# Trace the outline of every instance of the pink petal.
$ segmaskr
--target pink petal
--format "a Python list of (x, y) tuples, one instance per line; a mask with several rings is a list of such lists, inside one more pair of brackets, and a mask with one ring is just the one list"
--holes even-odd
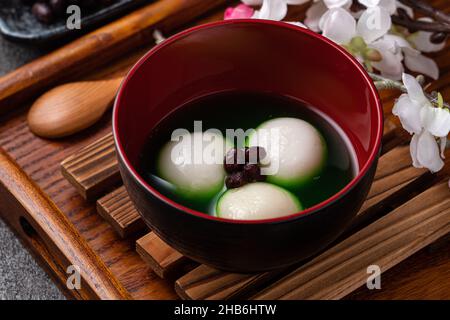
[(225, 20), (234, 19), (241, 19), (250, 18), (252, 17), (254, 13), (254, 9), (244, 4), (239, 4), (239, 5), (235, 7), (231, 7), (227, 8), (225, 12), (224, 17)]

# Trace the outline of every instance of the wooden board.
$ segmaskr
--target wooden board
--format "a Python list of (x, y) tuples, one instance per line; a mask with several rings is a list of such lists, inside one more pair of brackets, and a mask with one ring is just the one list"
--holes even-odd
[[(69, 297), (86, 299), (91, 298), (174, 299), (178, 298), (173, 286), (175, 282), (161, 279), (157, 274), (151, 271), (136, 251), (134, 237), (122, 238), (97, 212), (95, 202), (86, 202), (78, 192), (61, 174), (60, 163), (65, 159), (84, 147), (103, 137), (110, 132), (110, 114), (106, 115), (104, 119), (89, 130), (68, 139), (51, 141), (38, 138), (31, 134), (26, 124), (25, 105), (15, 105), (16, 112), (0, 118), (0, 146), (6, 151), (2, 161), (8, 169), (0, 175), (1, 196), (0, 213), (18, 234)], [(383, 273), (383, 290), (367, 290), (364, 285), (344, 298), (350, 299), (449, 298), (450, 287), (448, 271), (450, 267), (449, 247), (446, 243), (431, 254), (423, 250)], [(27, 194), (40, 195), (53, 214), (57, 212), (62, 213), (66, 220), (61, 226), (69, 236), (71, 247), (88, 248), (79, 252), (84, 266), (96, 266), (90, 281), (84, 281), (87, 291), (67, 290), (65, 283), (67, 276), (64, 268), (75, 260), (64, 246), (55, 246), (54, 230), (38, 228), (43, 222), (35, 217), (36, 201), (33, 197), (27, 202), (23, 201)], [(356, 231), (380, 216), (392, 211), (391, 206), (399, 207), (400, 199), (413, 200), (416, 192), (420, 193), (436, 182), (425, 175), (419, 177), (419, 183), (407, 183), (408, 188), (401, 187), (388, 196), (385, 205), (368, 210), (355, 227)], [(91, 72), (85, 67), (83, 76), (75, 75), (80, 80), (89, 80), (111, 78), (125, 74), (130, 67), (149, 47), (145, 47), (121, 58), (105, 68)], [(449, 70), (450, 52), (448, 47), (442, 51), (431, 55), (439, 64), (442, 75), (439, 81), (433, 82), (430, 90), (439, 90), (446, 100), (450, 100), (450, 74)], [(382, 95), (386, 116), (386, 132), (394, 130), (398, 120), (390, 116), (394, 93), (387, 92)], [(246, 281), (266, 288), (276, 280), (280, 280), (296, 270), (288, 270), (268, 278), (265, 274), (257, 275)], [(17, 175), (23, 177), (23, 184), (29, 186), (28, 192), (13, 193), (12, 180)], [(238, 296), (251, 297), (254, 292), (230, 288), (228, 296), (223, 289), (219, 294), (228, 297)], [(224, 15), (221, 9), (200, 22), (218, 20)], [(446, 1), (436, 0), (432, 3), (448, 12), (450, 7)], [(371, 198), (390, 193), (390, 189), (383, 192), (374, 192)], [(386, 145), (391, 145), (387, 150), (393, 150), (397, 144), (389, 140)], [(28, 224), (20, 220), (24, 216), (29, 219)], [(215, 296), (208, 290), (207, 297)], [(38, 236), (30, 237), (34, 231)], [(405, 199), (403, 193), (408, 195)]]
[(181, 274), (183, 270), (188, 270), (190, 265), (195, 266), (196, 264), (165, 243), (155, 233), (151, 232), (136, 241), (136, 250), (142, 258), (156, 274), (162, 278), (173, 277)]
[(84, 199), (91, 201), (97, 199), (107, 191), (111, 191), (116, 187), (120, 185), (121, 179), (117, 164), (116, 154), (112, 134), (108, 134), (94, 143), (84, 148), (62, 162), (61, 167), (62, 174), (75, 186)]
[(132, 203), (124, 186), (122, 186), (112, 192), (106, 195), (97, 201), (97, 211), (119, 234), (123, 239), (134, 234), (138, 234), (147, 229), (139, 214)]
[[(389, 150), (385, 149), (380, 159), (374, 182), (366, 201), (354, 222), (346, 233), (333, 245), (306, 264), (295, 267), (258, 274), (239, 274), (224, 272), (202, 265), (198, 267), (165, 243), (152, 232), (137, 241), (137, 251), (153, 271), (162, 278), (167, 278), (169, 274), (183, 276), (175, 282), (176, 292), (184, 299), (227, 299), (251, 297), (258, 299), (293, 299), (322, 298), (331, 299), (342, 298), (364, 284), (367, 274), (363, 267), (374, 263), (384, 272), (439, 238), (450, 233), (450, 191), (446, 182), (441, 182), (442, 174), (433, 176), (424, 169), (416, 169), (412, 165), (408, 146), (397, 139), (397, 145)], [(95, 143), (74, 154), (75, 157), (84, 154), (86, 149), (90, 150), (96, 145), (103, 149), (103, 143)], [(124, 190), (120, 202), (130, 201)], [(388, 135), (383, 139), (386, 144), (394, 138)], [(306, 277), (310, 269), (314, 270), (314, 277)], [(320, 276), (330, 272), (329, 278), (324, 279)], [(90, 161), (85, 161), (86, 167), (91, 167)], [(79, 162), (79, 168), (83, 169), (83, 162)], [(333, 268), (341, 265), (345, 269)], [(283, 276), (282, 280), (272, 283)], [(100, 164), (96, 170), (101, 171)], [(421, 236), (417, 237), (418, 229)]]
[[(118, 286), (116, 291), (125, 292), (120, 298), (147, 299), (173, 299), (177, 297), (172, 286), (168, 285), (155, 274), (148, 271), (147, 267), (135, 250), (135, 240), (123, 239), (98, 215), (95, 203), (85, 201), (71, 184), (61, 174), (60, 163), (76, 151), (102, 137), (110, 131), (110, 112), (102, 120), (91, 128), (73, 137), (52, 141), (39, 138), (31, 133), (26, 122), (26, 110), (28, 103), (14, 106), (15, 112), (0, 117), (0, 146), (4, 151), (11, 168), (16, 168), (28, 178), (36, 193), (42, 192), (55, 207), (67, 218), (75, 233), (74, 238), (78, 237), (84, 240), (96, 259), (102, 263), (106, 269), (101, 275), (111, 279), (113, 284)], [(27, 235), (20, 223), (22, 215), (27, 211), (29, 223), (33, 224), (35, 213), (32, 208), (23, 206), (23, 200), (14, 194), (4, 192), (0, 204), (0, 212), (2, 216), (49, 274), (69, 298), (84, 299), (104, 297), (97, 290), (103, 290), (103, 286), (92, 285), (92, 290), (80, 292), (66, 289), (66, 281), (68, 276), (66, 272), (66, 263), (55, 258), (54, 247), (34, 240)], [(78, 80), (90, 80), (114, 78), (125, 75), (132, 65), (147, 51), (153, 46), (151, 35), (147, 35), (146, 46), (121, 57), (112, 64), (93, 72), (88, 68), (83, 68), (84, 75), (76, 74)], [(205, 17), (206, 11), (196, 12), (201, 14), (197, 24), (220, 19), (223, 15), (224, 7), (219, 8)], [(12, 170), (1, 176), (0, 185), (3, 188), (10, 188)], [(50, 245), (56, 235), (39, 233), (39, 238), (47, 238)], [(66, 258), (70, 257), (68, 250), (73, 250), (69, 247), (59, 253)], [(164, 30), (164, 25), (170, 26), (172, 22), (164, 21), (160, 26)], [(199, 5), (205, 10), (206, 1)], [(8, 203), (15, 203), (14, 207)]]

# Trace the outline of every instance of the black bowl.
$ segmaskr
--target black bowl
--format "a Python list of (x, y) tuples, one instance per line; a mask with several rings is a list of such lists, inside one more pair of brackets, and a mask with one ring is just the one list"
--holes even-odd
[[(145, 221), (163, 240), (183, 254), (201, 263), (225, 270), (240, 272), (264, 271), (287, 266), (307, 258), (323, 249), (341, 234), (360, 208), (365, 199), (374, 177), (381, 143), (383, 124), (381, 104), (374, 84), (361, 65), (341, 47), (311, 31), (280, 22), (253, 20), (234, 20), (205, 25), (185, 31), (167, 40), (148, 53), (132, 70), (124, 81), (116, 99), (113, 115), (113, 127), (121, 175), (131, 198)], [(338, 123), (347, 135), (355, 151), (359, 169), (356, 177), (338, 193), (320, 204), (293, 215), (275, 219), (252, 221), (229, 220), (210, 216), (183, 206), (164, 196), (144, 180), (137, 172), (140, 155), (150, 133), (160, 121), (180, 105), (203, 95), (232, 89), (272, 92), (294, 97), (314, 106)]]

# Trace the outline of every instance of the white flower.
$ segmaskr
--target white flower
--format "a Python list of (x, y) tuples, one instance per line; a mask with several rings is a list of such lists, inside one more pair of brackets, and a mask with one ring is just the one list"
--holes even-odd
[(426, 107), (432, 107), (431, 103), (425, 96), (422, 88), (416, 79), (413, 76), (403, 73), (403, 83), (407, 90), (407, 93), (401, 95), (394, 105), (392, 112), (395, 115), (399, 117), (403, 127), (411, 134), (418, 134), (422, 132), (421, 110)]
[(351, 1), (347, 0), (323, 0), (327, 8), (332, 9), (334, 8), (349, 7), (349, 3), (351, 6)]
[(153, 37), (155, 41), (156, 44), (159, 44), (165, 41), (166, 39), (163, 35), (160, 30), (155, 29), (153, 32)]
[(354, 36), (360, 36), (368, 43), (372, 42), (386, 34), (390, 29), (392, 24), (390, 15), (396, 8), (394, 0), (360, 0), (360, 2), (367, 6), (366, 10), (356, 16), (360, 17), (357, 22), (354, 14), (350, 12), (352, 1), (348, 0), (324, 0), (319, 2), (314, 3), (307, 12), (305, 23), (311, 29), (317, 31), (322, 31), (323, 35), (340, 44), (347, 44)]
[(319, 22), (319, 26), (324, 36), (332, 40), (337, 43), (341, 44), (345, 44), (349, 42), (356, 34), (356, 22), (353, 16), (346, 10), (340, 7), (338, 7), (329, 10), (324, 14)]
[(249, 6), (258, 6), (262, 5), (263, 1), (264, 0), (241, 0), (243, 3)]
[(402, 75), (404, 71), (403, 63), (403, 55), (395, 40), (387, 35), (383, 37), (368, 45), (369, 47), (377, 50), (382, 56), (382, 60), (378, 62), (373, 62), (372, 66), (380, 72), (382, 76), (395, 80), (400, 80)]
[(308, 28), (316, 32), (320, 32), (321, 30), (319, 27), (319, 23), (323, 15), (329, 10), (323, 1), (316, 1), (307, 9), (306, 14), (305, 23)]
[(441, 157), (439, 148), (433, 135), (424, 129), (421, 133), (413, 135), (410, 146), (410, 151), (414, 167), (419, 168), (425, 168), (429, 169), (433, 173), (441, 170), (444, 166), (444, 162)]
[(260, 9), (260, 10), (255, 11), (253, 18), (280, 21), (286, 16), (287, 12), (287, 5), (286, 0), (264, 0)]
[(416, 133), (421, 133), (422, 129), (420, 118), (420, 113), (422, 105), (416, 103), (406, 94), (402, 94), (395, 103), (392, 113), (397, 116), (400, 120), (403, 128), (411, 134)]
[[(240, 0), (245, 4), (251, 6), (259, 6), (263, 4), (263, 0)], [(285, 0), (286, 3), (290, 5), (298, 5), (306, 3), (310, 1), (311, 0)]]
[(244, 4), (252, 6), (257, 6), (261, 5), (260, 10), (255, 11), (253, 18), (280, 21), (285, 18), (287, 13), (288, 5), (297, 5), (304, 4), (310, 0), (241, 0)]
[[(316, 11), (309, 12), (309, 14), (313, 13), (316, 14), (321, 14), (321, 16), (318, 20), (318, 28), (324, 36), (340, 44), (344, 44), (349, 42), (356, 32), (356, 21), (349, 11), (352, 1), (350, 0), (324, 0), (323, 3), (325, 10), (321, 13), (318, 9), (322, 8), (318, 5)], [(314, 22), (317, 17), (310, 16), (308, 22)], [(307, 13), (307, 19), (308, 17), (308, 11)]]
[(414, 12), (412, 8), (408, 6), (405, 5), (398, 0), (396, 0), (396, 14), (398, 11), (398, 9), (402, 9), (406, 11), (407, 15), (412, 18), (414, 18)]
[(370, 43), (385, 35), (388, 32), (392, 25), (391, 16), (387, 10), (378, 6), (370, 7), (365, 10), (360, 17), (357, 24), (357, 30), (358, 34), (362, 36), (367, 43)]
[[(414, 45), (416, 49), (421, 51), (424, 52), (434, 52), (442, 50), (446, 45), (446, 41), (443, 41), (443, 42), (439, 44), (435, 44), (430, 41), (430, 38), (432, 34), (431, 32), (422, 31), (418, 31), (410, 36), (409, 39)], [(420, 21), (432, 22), (434, 20), (432, 19), (427, 17), (423, 17), (418, 19)]]
[(307, 29), (307, 26), (300, 22), (286, 22), (289, 24), (297, 26), (303, 28)]
[[(403, 127), (411, 134), (413, 134), (410, 146), (410, 151), (414, 166), (418, 168), (427, 168), (434, 173), (441, 170), (444, 165), (443, 159), (443, 152), (450, 129), (450, 113), (448, 109), (434, 107), (425, 95), (421, 86), (415, 78), (407, 74), (403, 74), (403, 82), (407, 90), (407, 94), (402, 94), (395, 104), (392, 113), (399, 117)], [(439, 146), (436, 139), (437, 137), (439, 141)]]
[(402, 48), (405, 58), (405, 65), (409, 70), (424, 74), (436, 80), (439, 78), (439, 68), (435, 61), (421, 54), (420, 51), (413, 49), (409, 47), (404, 47)]
[[(420, 48), (426, 48), (426, 51), (439, 50), (443, 45), (434, 45), (429, 40), (430, 33), (418, 32), (410, 39), (419, 50), (414, 49), (407, 40), (397, 35), (389, 34), (392, 25), (391, 16), (400, 8), (407, 10), (411, 8), (406, 7), (395, 0), (359, 0), (367, 9), (357, 13), (350, 12), (351, 0), (316, 0), (306, 13), (305, 24), (313, 31), (319, 32), (339, 44), (346, 45), (355, 37), (362, 37), (369, 48), (376, 49), (383, 58), (379, 61), (371, 61), (370, 65), (376, 69), (385, 77), (395, 80), (400, 80), (404, 71), (404, 65), (410, 70), (426, 75), (434, 79), (439, 78), (439, 69), (435, 61), (421, 54)], [(353, 52), (356, 57), (360, 62), (364, 62), (364, 58)]]
[(450, 127), (450, 113), (448, 109), (444, 108), (440, 108), (429, 106), (425, 106), (420, 113), (420, 119), (424, 129), (431, 133), (433, 136), (440, 137), (447, 137), (449, 133)]
[(403, 62), (408, 69), (428, 76), (436, 80), (439, 76), (439, 69), (435, 61), (423, 55), (419, 51), (412, 48), (408, 41), (401, 37), (396, 35), (387, 34), (373, 43), (369, 44), (369, 47), (376, 49), (380, 52), (383, 58), (382, 61), (373, 63), (373, 67), (380, 71), (380, 73), (384, 76), (394, 80), (400, 80), (404, 71)]

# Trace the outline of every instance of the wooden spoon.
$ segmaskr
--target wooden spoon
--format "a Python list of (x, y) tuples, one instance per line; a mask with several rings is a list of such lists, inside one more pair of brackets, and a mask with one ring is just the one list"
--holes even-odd
[(58, 138), (67, 136), (78, 132), (89, 127), (98, 121), (109, 108), (111, 106), (121, 82), (122, 78), (117, 79), (81, 82), (70, 83), (56, 87), (39, 97), (32, 106), (28, 114), (28, 123), (31, 130), (36, 135), (47, 138)]

